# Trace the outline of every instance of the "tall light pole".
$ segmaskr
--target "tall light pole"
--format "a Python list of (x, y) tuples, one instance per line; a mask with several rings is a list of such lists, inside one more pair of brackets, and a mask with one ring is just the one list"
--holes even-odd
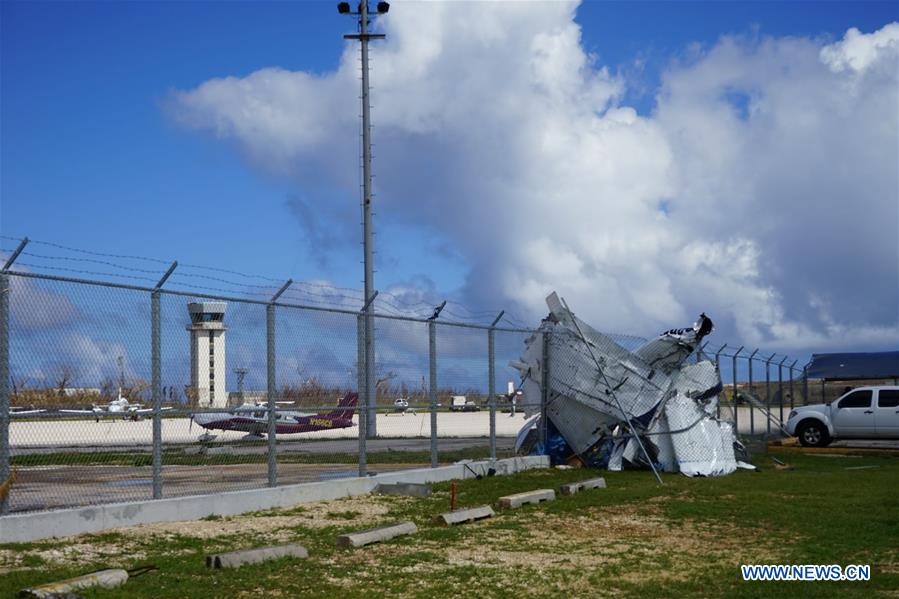
[[(364, 303), (367, 307), (364, 318), (365, 372), (365, 396), (367, 413), (366, 424), (366, 437), (371, 438), (377, 437), (376, 416), (376, 396), (374, 334), (374, 320), (371, 314), (373, 307), (372, 303), (374, 293), (372, 223), (371, 208), (371, 137), (369, 83), (368, 40), (385, 38), (385, 34), (372, 34), (368, 32), (370, 14), (367, 0), (361, 0), (356, 11), (352, 11), (349, 2), (338, 3), (339, 14), (350, 14), (358, 17), (359, 33), (343, 35), (345, 39), (359, 40), (361, 44), (362, 82), (362, 130), (363, 210), (364, 284)], [(386, 2), (377, 2), (377, 14), (386, 14), (390, 5)]]

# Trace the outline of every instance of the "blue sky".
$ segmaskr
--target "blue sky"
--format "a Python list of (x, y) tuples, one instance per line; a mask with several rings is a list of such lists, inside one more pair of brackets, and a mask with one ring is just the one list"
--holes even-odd
[[(195, 90), (208, 81), (232, 76), (241, 80), (268, 66), (327, 78), (341, 67), (345, 45), (342, 34), (353, 30), (353, 21), (337, 14), (332, 2), (1, 2), (0, 13), (0, 235), (25, 236), (100, 252), (135, 254), (286, 278), (327, 280), (344, 287), (362, 286), (356, 193), (333, 177), (295, 176), (260, 166), (251, 142), (237, 135), (212, 136), (206, 124), (185, 126), (172, 111), (173, 94)], [(793, 37), (821, 46), (838, 42), (851, 26), (870, 34), (899, 18), (896, 2), (587, 2), (577, 8), (581, 50), (621, 85), (613, 104), (633, 108), (639, 119), (665, 118), (656, 101), (664, 83), (703, 57), (714, 57), (722, 36), (735, 36), (755, 53), (771, 38), (786, 48)], [(403, 207), (432, 200), (420, 196), (427, 184), (407, 189), (409, 204), (386, 202), (376, 215), (378, 287), (422, 285), (430, 296), (453, 295), (476, 309), (509, 307), (529, 321), (541, 310), (506, 284), (497, 289), (481, 283), (495, 275), (477, 275), (483, 251), (469, 234), (430, 223), (458, 207), (445, 201), (431, 213), (412, 216)], [(646, 306), (642, 313), (595, 312), (599, 327), (643, 334), (691, 321), (703, 302), (683, 291), (672, 296), (684, 310)], [(790, 278), (776, 270), (787, 262), (763, 254), (755, 268), (774, 275), (760, 287), (781, 292)], [(793, 305), (784, 290), (783, 320), (803, 323), (810, 300), (804, 296)], [(748, 336), (736, 316), (724, 313), (720, 322), (728, 339)], [(656, 202), (668, 218), (689, 212), (661, 191)], [(530, 233), (495, 226), (495, 244), (508, 244)], [(834, 332), (787, 349), (810, 352), (833, 341)], [(895, 319), (857, 319), (837, 325), (896, 326)], [(880, 348), (888, 344), (878, 335), (852, 342), (856, 348)], [(384, 108), (378, 106), (379, 64), (373, 71), (375, 127)], [(388, 159), (374, 168), (387, 181), (379, 191), (392, 192)], [(391, 18), (402, 11), (418, 11), (419, 3), (394, 3)], [(459, 20), (482, 3), (464, 3), (453, 9)], [(579, 287), (568, 292), (586, 304), (595, 292)], [(791, 333), (772, 331), (768, 340), (778, 348)], [(531, 296), (549, 293), (558, 284), (550, 277)], [(386, 125), (382, 142), (403, 140)], [(448, 141), (423, 141), (423, 148), (446, 148)], [(462, 185), (447, 179), (447, 188), (466, 193)], [(893, 293), (884, 298), (888, 307), (896, 301)], [(727, 298), (715, 304), (729, 310)], [(736, 102), (749, 102), (746, 91)]]

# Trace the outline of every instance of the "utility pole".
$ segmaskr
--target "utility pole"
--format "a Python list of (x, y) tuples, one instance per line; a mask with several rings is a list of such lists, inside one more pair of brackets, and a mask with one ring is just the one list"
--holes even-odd
[[(361, 45), (362, 91), (362, 146), (363, 194), (362, 206), (363, 210), (364, 282), (364, 304), (370, 304), (374, 293), (372, 224), (371, 203), (372, 196), (371, 151), (371, 134), (369, 84), (368, 42), (372, 39), (385, 39), (385, 34), (372, 34), (368, 32), (370, 14), (367, 0), (361, 0), (358, 5), (358, 10), (353, 13), (348, 2), (338, 3), (338, 13), (343, 14), (351, 14), (358, 17), (359, 33), (343, 35), (345, 39), (359, 40)], [(366, 431), (368, 438), (377, 437), (376, 416), (376, 392), (373, 306), (369, 306), (364, 315), (365, 381), (365, 394), (368, 417)], [(377, 15), (388, 13), (389, 6), (388, 2), (377, 2)]]

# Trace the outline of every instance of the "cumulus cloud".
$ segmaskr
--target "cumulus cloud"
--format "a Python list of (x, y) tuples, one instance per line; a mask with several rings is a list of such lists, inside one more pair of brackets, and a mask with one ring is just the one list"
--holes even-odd
[(841, 72), (848, 69), (859, 72), (880, 61), (883, 57), (894, 56), (899, 49), (899, 23), (892, 23), (871, 34), (864, 34), (854, 27), (849, 29), (842, 41), (822, 48), (820, 54), (821, 60), (834, 72)]
[[(643, 116), (621, 102), (627, 83), (584, 50), (573, 2), (468, 4), (462, 12), (443, 2), (398, 6), (379, 21), (389, 39), (372, 47), (378, 210), (395, 222), (453, 240), (470, 267), (463, 295), (469, 303), (515, 306), (534, 319), (545, 312), (543, 297), (556, 288), (580, 315), (600, 328), (646, 334), (691, 320), (702, 309), (715, 316), (723, 332), (745, 343), (792, 350), (891, 345), (899, 335), (899, 265), (895, 228), (899, 220), (897, 23), (867, 34), (850, 29), (842, 40), (826, 45), (815, 39), (724, 37), (708, 48), (695, 48), (665, 71), (653, 114)], [(234, 143), (254, 166), (293, 179), (301, 190), (326, 189), (353, 198), (358, 181), (357, 48), (347, 44), (338, 70), (321, 76), (269, 67), (243, 78), (213, 79), (171, 96), (167, 110), (180, 124)]]

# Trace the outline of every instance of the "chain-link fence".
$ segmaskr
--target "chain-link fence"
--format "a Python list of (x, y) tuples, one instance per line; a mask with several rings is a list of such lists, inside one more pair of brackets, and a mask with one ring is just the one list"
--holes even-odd
[[(255, 300), (214, 293), (166, 289), (166, 276), (151, 287), (7, 269), (1, 276), (0, 355), (2, 446), (0, 450), (0, 482), (5, 482), (2, 512), (40, 510), (131, 500), (201, 494), (323, 480), (511, 455), (515, 435), (523, 422), (522, 413), (496, 422), (498, 388), (504, 395), (499, 411), (508, 410), (507, 383), (515, 380), (507, 362), (517, 356), (528, 330), (377, 313), (377, 302), (367, 311), (291, 303), (281, 286), (268, 284), (269, 300)], [(366, 365), (364, 330), (366, 317), (374, 318), (376, 364)], [(372, 370), (370, 393), (365, 372)]]
[[(632, 354), (652, 343), (641, 337), (597, 334), (593, 347), (583, 341), (593, 333), (559, 334), (501, 323), (501, 313), (475, 325), (450, 312), (401, 314), (398, 298), (334, 298), (328, 288), (269, 281), (253, 286), (254, 300), (208, 286), (209, 271), (179, 272), (177, 264), (129, 269), (137, 284), (10, 269), (17, 254), (11, 255), (0, 277), (0, 512), (27, 511), (265, 487), (440, 465), (467, 459), (500, 458), (512, 455), (529, 417), (543, 416), (533, 433), (539, 451), (546, 451), (547, 423), (589, 417), (577, 410), (582, 405), (606, 414), (612, 424), (621, 413), (615, 398), (627, 396), (634, 416), (642, 415), (638, 403), (664, 387), (664, 377), (629, 377), (626, 371)], [(776, 434), (786, 409), (808, 402), (816, 383), (804, 380), (795, 360), (738, 348), (704, 346), (684, 359), (713, 361), (724, 383), (713, 412), (744, 434)], [(365, 319), (374, 319), (374, 364), (366, 363)], [(590, 447), (603, 430), (599, 421), (583, 439), (571, 436), (576, 449)], [(535, 367), (523, 372), (521, 359), (536, 347)]]

